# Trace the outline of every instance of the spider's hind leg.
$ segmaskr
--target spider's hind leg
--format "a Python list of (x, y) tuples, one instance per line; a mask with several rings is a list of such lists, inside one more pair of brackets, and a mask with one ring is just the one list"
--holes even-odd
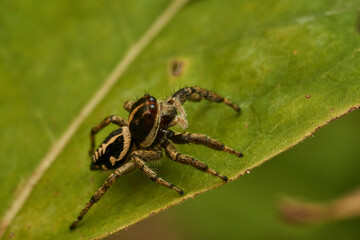
[(84, 216), (92, 206), (95, 203), (105, 194), (108, 188), (112, 186), (112, 185), (118, 177), (135, 169), (135, 163), (133, 162), (129, 162), (118, 168), (115, 172), (110, 175), (105, 182), (94, 194), (90, 199), (86, 206), (85, 207), (81, 212), (75, 221), (70, 225), (70, 230), (75, 229), (75, 228), (79, 222)]
[(186, 87), (177, 91), (173, 96), (168, 99), (168, 101), (172, 101), (172, 99), (177, 99), (182, 105), (187, 100), (195, 101), (199, 101), (203, 98), (213, 102), (220, 103), (222, 102), (226, 104), (231, 107), (238, 112), (240, 112), (240, 107), (235, 104), (229, 100), (216, 93), (212, 92), (200, 87)]
[(166, 155), (171, 159), (177, 162), (184, 164), (190, 165), (200, 170), (208, 173), (214, 176), (218, 177), (224, 181), (228, 181), (228, 179), (226, 176), (222, 175), (210, 168), (205, 164), (198, 160), (193, 158), (193, 157), (187, 155), (183, 155), (178, 152), (174, 145), (169, 142), (165, 142), (164, 146)]
[(106, 118), (97, 125), (92, 128), (90, 134), (90, 140), (91, 144), (89, 152), (90, 157), (94, 153), (95, 143), (95, 135), (101, 130), (105, 127), (112, 123), (119, 125), (120, 127), (123, 126), (128, 126), (128, 122), (122, 118), (118, 116), (113, 115)]
[(211, 148), (219, 151), (223, 151), (228, 153), (233, 154), (239, 157), (242, 157), (243, 155), (242, 153), (231, 148), (223, 144), (217, 140), (209, 137), (203, 134), (190, 133), (186, 132), (184, 133), (180, 133), (174, 132), (168, 129), (166, 133), (166, 135), (169, 139), (175, 143), (179, 144), (192, 143), (197, 144), (201, 144)]

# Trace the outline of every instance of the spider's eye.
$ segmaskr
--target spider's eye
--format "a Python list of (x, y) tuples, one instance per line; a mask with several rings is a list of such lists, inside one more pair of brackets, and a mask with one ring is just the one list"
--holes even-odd
[(150, 97), (149, 100), (152, 102), (156, 102), (156, 99), (154, 97)]
[(152, 104), (150, 105), (150, 109), (156, 109), (156, 105)]

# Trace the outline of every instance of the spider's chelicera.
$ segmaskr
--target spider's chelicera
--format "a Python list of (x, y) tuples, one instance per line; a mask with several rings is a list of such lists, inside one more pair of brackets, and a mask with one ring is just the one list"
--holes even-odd
[[(90, 166), (91, 170), (105, 170), (116, 169), (105, 182), (95, 193), (75, 221), (71, 224), (70, 228), (74, 229), (93, 204), (97, 202), (114, 182), (116, 178), (124, 174), (137, 169), (153, 181), (159, 184), (174, 190), (182, 195), (183, 191), (179, 188), (163, 179), (157, 176), (156, 172), (150, 169), (146, 163), (151, 161), (160, 160), (163, 154), (161, 149), (164, 149), (166, 156), (175, 161), (184, 164), (190, 165), (198, 169), (220, 178), (224, 181), (228, 180), (227, 176), (222, 175), (210, 168), (202, 162), (190, 156), (181, 154), (177, 151), (173, 143), (180, 144), (191, 143), (198, 144), (202, 144), (213, 149), (228, 152), (242, 158), (242, 153), (232, 149), (216, 140), (202, 134), (180, 133), (168, 129), (173, 126), (178, 125), (185, 129), (189, 126), (183, 106), (186, 100), (197, 101), (204, 99), (218, 103), (224, 103), (231, 107), (238, 112), (241, 111), (239, 107), (227, 99), (215, 93), (199, 87), (187, 87), (179, 90), (165, 101), (158, 101), (153, 97), (147, 94), (134, 103), (129, 101), (125, 103), (124, 107), (129, 113), (128, 122), (119, 116), (111, 116), (106, 118), (100, 123), (91, 129), (91, 147), (89, 152), (92, 161)], [(108, 125), (110, 123), (118, 124), (121, 127), (111, 133), (94, 152), (95, 142), (95, 134)]]

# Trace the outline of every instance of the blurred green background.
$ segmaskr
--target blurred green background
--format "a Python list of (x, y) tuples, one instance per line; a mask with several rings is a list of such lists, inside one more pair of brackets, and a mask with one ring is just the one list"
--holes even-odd
[(193, 239), (351, 239), (360, 239), (360, 218), (301, 226), (295, 226), (285, 222), (280, 218), (276, 207), (281, 197), (288, 196), (294, 197), (300, 200), (326, 203), (349, 193), (360, 187), (359, 171), (360, 167), (360, 111), (357, 110), (327, 125), (314, 133), (314, 137), (307, 138), (301, 143), (272, 159), (248, 174), (230, 183), (209, 192), (196, 196), (194, 200), (189, 200), (165, 211), (112, 236), (107, 239)]

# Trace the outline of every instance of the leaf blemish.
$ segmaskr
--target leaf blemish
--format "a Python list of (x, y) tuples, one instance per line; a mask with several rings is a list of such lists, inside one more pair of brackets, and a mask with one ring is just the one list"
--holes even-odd
[(169, 67), (169, 74), (173, 77), (177, 77), (181, 76), (184, 70), (185, 62), (180, 60), (174, 60), (170, 62)]
[(307, 99), (311, 98), (311, 94), (307, 94), (305, 98)]

